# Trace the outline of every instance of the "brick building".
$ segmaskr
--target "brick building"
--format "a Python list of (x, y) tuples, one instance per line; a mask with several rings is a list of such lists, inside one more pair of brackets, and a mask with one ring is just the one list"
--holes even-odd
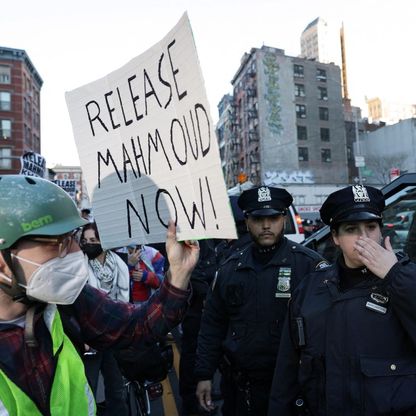
[(18, 173), (20, 169), (20, 163), (19, 159), (22, 154), (29, 151), (40, 153), (41, 145), (40, 118), (40, 93), (43, 81), (27, 54), (24, 50), (0, 47), (0, 173)]

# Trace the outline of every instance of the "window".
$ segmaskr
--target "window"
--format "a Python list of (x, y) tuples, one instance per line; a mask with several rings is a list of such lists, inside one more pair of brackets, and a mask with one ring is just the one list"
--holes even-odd
[(11, 96), (10, 92), (8, 92), (0, 91), (0, 110), (3, 111), (10, 111), (11, 109)]
[(318, 87), (318, 99), (320, 100), (324, 100), (324, 101), (328, 100), (328, 96), (327, 89), (326, 87)]
[(315, 203), (318, 204), (323, 204), (323, 201), (324, 203), (328, 196), (329, 195), (325, 195), (319, 194), (321, 195), (315, 195)]
[(301, 65), (295, 64), (293, 65), (294, 77), (298, 77), (303, 78), (304, 76), (304, 67)]
[(320, 133), (321, 141), (329, 142), (330, 140), (330, 130), (327, 128), (320, 128)]
[(321, 161), (324, 163), (330, 163), (331, 161), (331, 150), (329, 149), (321, 149)]
[(328, 121), (329, 119), (329, 109), (325, 107), (319, 107), (319, 119), (321, 120)]
[(30, 101), (25, 98), (24, 99), (24, 112), (29, 118), (31, 115), (31, 106)]
[(306, 118), (306, 107), (305, 105), (301, 105), (297, 104), (296, 107), (296, 114), (297, 118)]
[(25, 123), (24, 127), (24, 131), (25, 141), (28, 145), (31, 145), (32, 135), (31, 130)]
[(11, 169), (12, 167), (11, 152), (11, 148), (0, 148), (0, 169)]
[(11, 68), (7, 66), (1, 66), (0, 64), (0, 83), (5, 84), (10, 84), (11, 82)]
[(40, 127), (40, 118), (38, 113), (33, 108), (32, 115), (32, 120), (33, 126), (35, 129), (39, 129)]
[(317, 68), (316, 76), (317, 80), (324, 82), (326, 82), (327, 79), (326, 70), (319, 68)]
[(9, 120), (3, 119), (1, 120), (0, 121), (0, 139), (10, 139), (11, 137), (11, 121)]
[(298, 97), (304, 97), (305, 95), (305, 86), (302, 84), (295, 84), (295, 96)]
[(307, 140), (307, 130), (306, 126), (297, 126), (297, 139), (300, 140)]
[(33, 145), (34, 149), (40, 149), (40, 139), (35, 133), (33, 136)]
[(297, 196), (294, 196), (296, 206), (297, 205), (304, 205), (305, 203), (305, 195), (296, 195)]
[(308, 148), (306, 147), (299, 147), (298, 150), (298, 160), (301, 161), (308, 161)]

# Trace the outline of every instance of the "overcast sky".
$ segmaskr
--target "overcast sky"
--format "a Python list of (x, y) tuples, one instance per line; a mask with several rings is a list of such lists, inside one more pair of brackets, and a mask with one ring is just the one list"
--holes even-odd
[(216, 105), (223, 95), (232, 91), (230, 81), (238, 68), (242, 55), (253, 47), (271, 46), (283, 49), (287, 55), (297, 56), (300, 52), (300, 36), (306, 25), (319, 16), (334, 24), (345, 24), (349, 88), (353, 104), (364, 106), (364, 97), (381, 96), (391, 100), (416, 103), (416, 56), (414, 51), (416, 11), (414, 0), (273, 0), (145, 0), (73, 0), (65, 2), (46, 0), (4, 2), (0, 18), (0, 46), (25, 49), (44, 81), (41, 93), (42, 153), (46, 158), (49, 167), (59, 164), (79, 164), (64, 96), (65, 92), (95, 80), (122, 66), (163, 38), (177, 22), (184, 12), (188, 13), (193, 30), (214, 122), (218, 119)]

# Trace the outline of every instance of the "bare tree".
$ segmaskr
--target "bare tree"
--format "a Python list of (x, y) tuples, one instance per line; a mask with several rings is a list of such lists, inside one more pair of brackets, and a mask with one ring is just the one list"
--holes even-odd
[(402, 170), (403, 163), (406, 157), (406, 153), (401, 153), (389, 156), (366, 156), (365, 160), (366, 162), (366, 167), (371, 170), (374, 178), (382, 184), (386, 184), (390, 182), (390, 168), (398, 168)]

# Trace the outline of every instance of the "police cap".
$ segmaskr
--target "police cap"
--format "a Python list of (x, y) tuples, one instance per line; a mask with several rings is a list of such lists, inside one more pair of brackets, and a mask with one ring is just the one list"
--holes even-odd
[(238, 205), (243, 211), (246, 216), (262, 216), (285, 215), (287, 212), (287, 208), (291, 205), (293, 198), (285, 189), (265, 186), (257, 187), (244, 191), (240, 196), (238, 200)]
[(314, 224), (312, 220), (310, 219), (305, 219), (302, 221), (302, 225), (305, 226), (313, 226)]
[(321, 207), (320, 212), (321, 218), (324, 223), (331, 226), (342, 222), (353, 221), (376, 220), (381, 220), (383, 211), (385, 207), (385, 202), (384, 197), (381, 191), (373, 187), (360, 185), (354, 185), (342, 189), (331, 194), (328, 197)]

